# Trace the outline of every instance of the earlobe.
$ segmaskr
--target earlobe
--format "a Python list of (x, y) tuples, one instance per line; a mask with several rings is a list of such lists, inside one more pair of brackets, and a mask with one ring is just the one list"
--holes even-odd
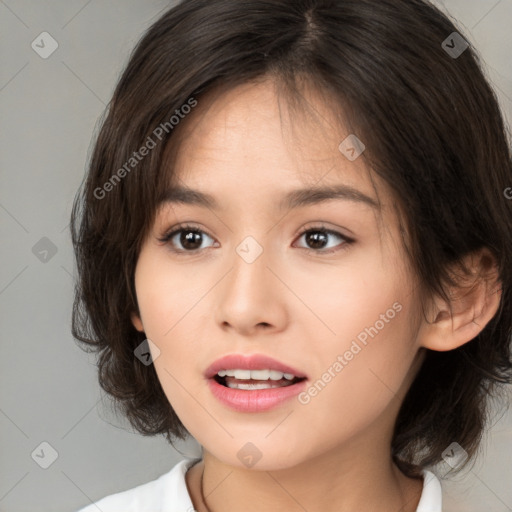
[(475, 338), (485, 327), (495, 315), (498, 310), (501, 298), (501, 286), (495, 261), (490, 252), (484, 248), (466, 257), (465, 263), (472, 271), (472, 276), (458, 286), (448, 290), (451, 300), (450, 304), (438, 297), (434, 302), (435, 313), (433, 322), (424, 320), (418, 334), (418, 341), (421, 346), (437, 351), (448, 351), (459, 347)]
[(137, 313), (133, 312), (131, 314), (131, 319), (132, 323), (136, 329), (140, 332), (144, 332), (144, 328), (141, 320), (139, 315)]

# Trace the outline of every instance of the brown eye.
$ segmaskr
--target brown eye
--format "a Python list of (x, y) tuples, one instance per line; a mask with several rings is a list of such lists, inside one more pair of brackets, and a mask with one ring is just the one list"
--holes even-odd
[[(336, 231), (330, 230), (322, 226), (309, 228), (301, 233), (300, 238), (304, 237), (307, 247), (304, 248), (313, 252), (320, 253), (331, 253), (345, 248), (354, 241), (354, 240), (347, 237)], [(330, 239), (335, 238), (343, 242), (328, 247)], [(325, 250), (326, 246), (328, 250)]]
[(198, 252), (203, 249), (202, 245), (206, 238), (213, 240), (208, 234), (194, 226), (179, 226), (179, 228), (173, 230), (159, 239), (162, 242), (170, 245), (172, 251), (180, 253), (189, 252), (191, 253)]

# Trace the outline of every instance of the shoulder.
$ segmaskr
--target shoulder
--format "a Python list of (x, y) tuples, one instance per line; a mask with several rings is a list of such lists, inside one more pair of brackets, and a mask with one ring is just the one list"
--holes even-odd
[(442, 512), (442, 490), (440, 481), (433, 473), (427, 470), (423, 470), (423, 490), (416, 512)]
[(153, 480), (130, 489), (107, 496), (77, 511), (78, 512), (113, 512), (156, 512), (163, 511), (168, 512), (193, 510), (193, 506), (186, 486), (185, 475), (187, 471), (194, 463), (195, 459), (185, 459), (176, 464), (170, 471)]

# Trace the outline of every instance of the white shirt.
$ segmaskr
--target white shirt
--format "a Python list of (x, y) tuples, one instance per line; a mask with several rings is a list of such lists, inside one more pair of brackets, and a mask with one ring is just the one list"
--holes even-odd
[[(109, 495), (77, 511), (78, 512), (195, 512), (186, 484), (185, 475), (196, 459), (185, 459), (177, 464), (168, 472), (156, 479), (128, 490)], [(442, 512), (442, 496), (440, 482), (432, 472), (424, 470), (423, 491), (416, 512)]]

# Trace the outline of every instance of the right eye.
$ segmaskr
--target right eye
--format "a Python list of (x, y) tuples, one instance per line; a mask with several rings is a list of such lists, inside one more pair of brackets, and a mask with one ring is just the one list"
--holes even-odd
[[(193, 253), (201, 251), (204, 248), (201, 248), (202, 242), (205, 236), (213, 240), (207, 233), (195, 226), (186, 224), (184, 225), (179, 225), (177, 229), (173, 228), (158, 240), (169, 245), (170, 246), (170, 250), (176, 253)], [(177, 248), (175, 247), (181, 243), (182, 248)]]

